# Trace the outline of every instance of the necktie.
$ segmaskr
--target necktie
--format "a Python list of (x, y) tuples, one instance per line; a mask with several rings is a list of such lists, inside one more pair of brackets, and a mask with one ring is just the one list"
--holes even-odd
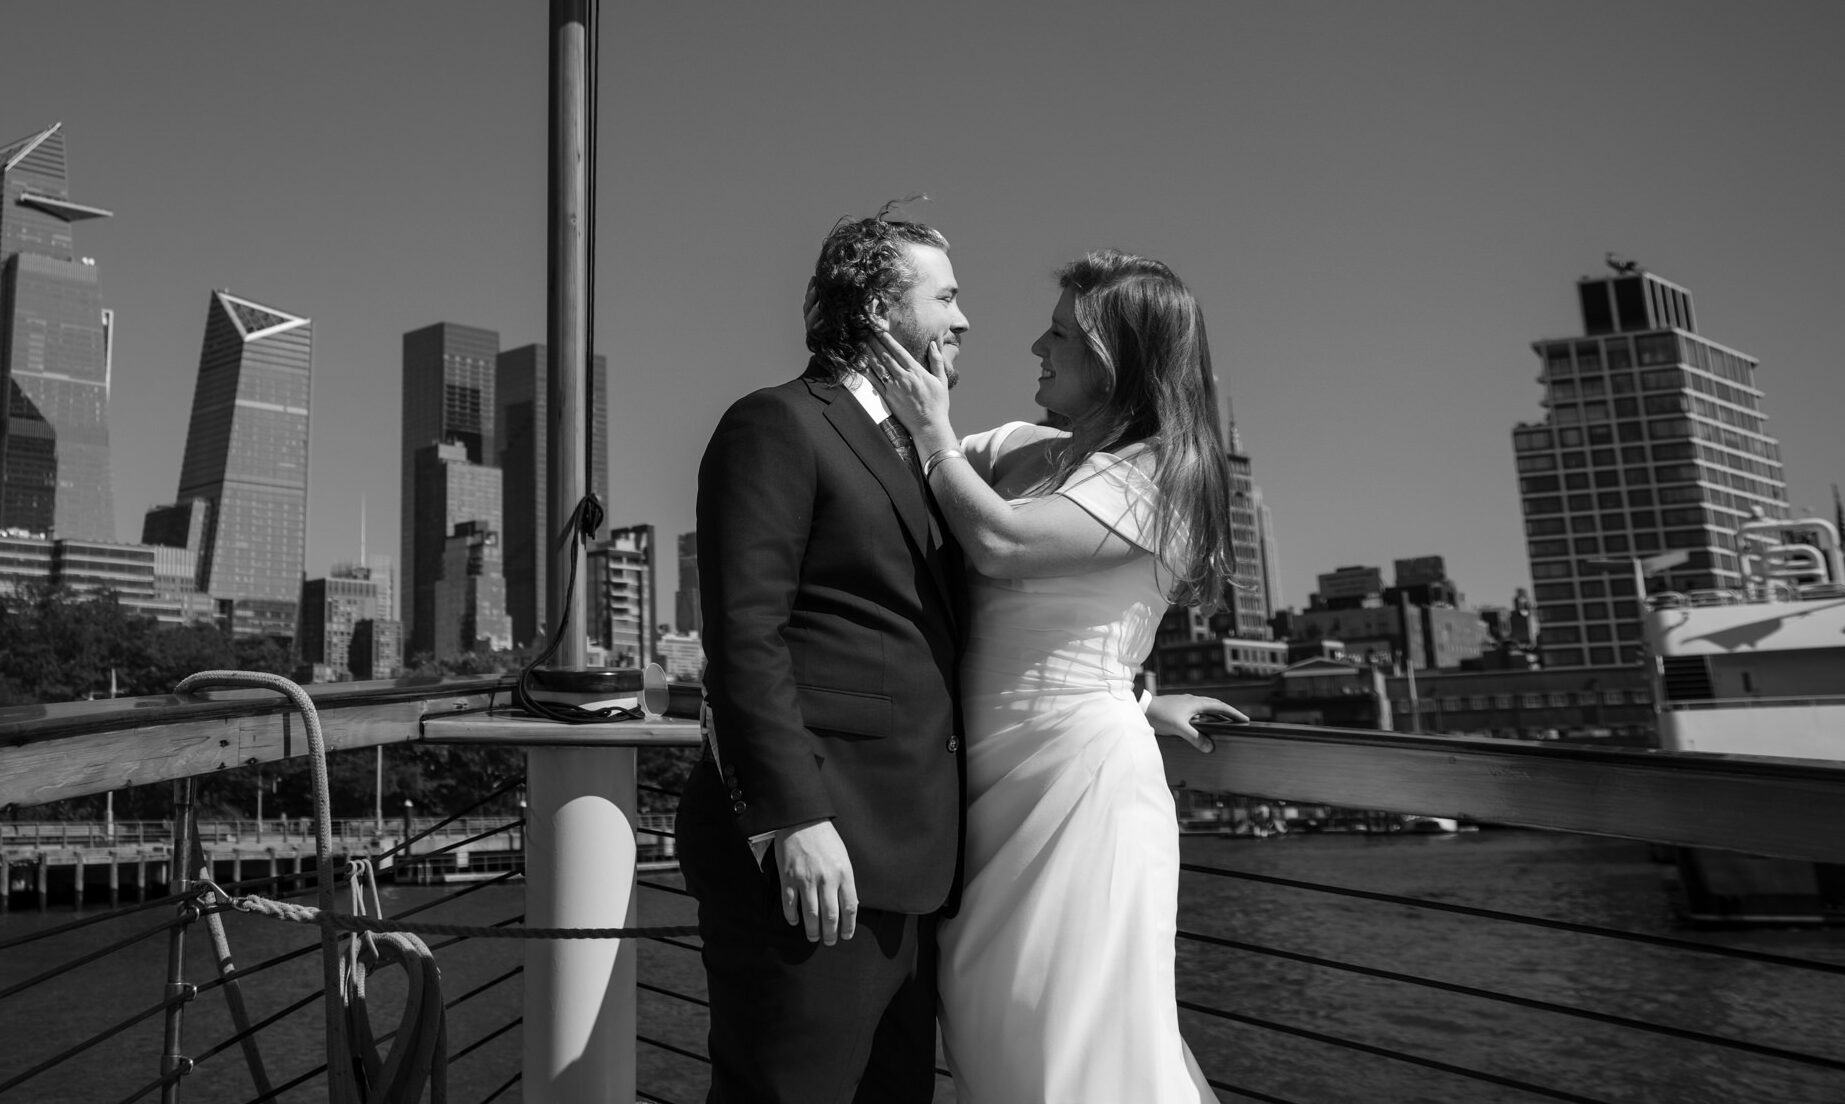
[(879, 424), (885, 435), (918, 482), (922, 482), (922, 472), (911, 437), (901, 424), (891, 415)]

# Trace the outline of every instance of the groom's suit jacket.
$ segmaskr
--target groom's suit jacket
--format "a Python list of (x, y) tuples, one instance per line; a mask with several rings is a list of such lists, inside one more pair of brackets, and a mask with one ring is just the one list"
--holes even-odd
[(964, 756), (955, 690), (963, 590), (960, 554), (915, 475), (858, 401), (811, 363), (803, 377), (747, 395), (726, 411), (709, 444), (699, 471), (697, 514), (698, 562), (706, 656), (705, 689), (711, 709), (719, 770), (695, 772), (693, 784), (723, 787), (693, 805), (727, 810), (738, 848), (751, 837), (818, 818), (832, 818), (850, 856), (861, 906), (919, 915), (954, 906), (964, 830)]

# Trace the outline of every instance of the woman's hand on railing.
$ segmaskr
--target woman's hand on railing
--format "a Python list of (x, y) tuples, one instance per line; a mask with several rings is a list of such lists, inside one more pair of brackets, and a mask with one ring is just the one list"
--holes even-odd
[(1215, 746), (1209, 736), (1199, 732), (1193, 724), (1194, 720), (1205, 719), (1232, 722), (1246, 722), (1248, 717), (1221, 700), (1198, 695), (1177, 694), (1155, 696), (1147, 706), (1146, 718), (1156, 734), (1181, 737), (1200, 752), (1209, 753)]

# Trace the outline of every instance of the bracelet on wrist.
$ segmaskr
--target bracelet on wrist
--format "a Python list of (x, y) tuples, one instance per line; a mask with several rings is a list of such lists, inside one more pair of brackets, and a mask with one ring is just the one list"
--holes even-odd
[(934, 469), (941, 463), (953, 458), (965, 458), (965, 454), (961, 450), (953, 448), (944, 448), (931, 453), (921, 466), (925, 482), (929, 479)]

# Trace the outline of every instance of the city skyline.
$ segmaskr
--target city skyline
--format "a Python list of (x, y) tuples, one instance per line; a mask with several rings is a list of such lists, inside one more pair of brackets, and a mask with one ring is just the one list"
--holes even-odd
[[(1530, 580), (1507, 426), (1541, 417), (1528, 342), (1575, 328), (1569, 281), (1595, 272), (1611, 249), (1698, 291), (1701, 327), (1759, 358), (1770, 433), (1781, 442), (1795, 512), (1829, 513), (1830, 484), (1845, 479), (1845, 446), (1832, 427), (1845, 396), (1827, 326), (1842, 232), (1827, 192), (1841, 156), (1825, 138), (1845, 91), (1819, 51), (1845, 24), (1831, 6), (1787, 5), (1764, 16), (1713, 5), (1560, 5), (1479, 13), (1445, 4), (1280, 10), (1170, 3), (1131, 13), (1075, 4), (1050, 28), (1029, 13), (951, 6), (939, 15), (953, 42), (934, 77), (840, 104), (829, 71), (863, 14), (843, 4), (715, 22), (668, 10), (623, 11), (603, 37), (597, 350), (609, 357), (613, 393), (611, 524), (691, 529), (691, 474), (711, 425), (729, 400), (800, 369), (799, 287), (832, 218), (922, 190), (935, 198), (910, 210), (947, 232), (973, 326), (964, 351), (957, 428), (1031, 417), (1029, 345), (1052, 301), (1049, 270), (1086, 246), (1119, 245), (1166, 258), (1195, 287), (1212, 323), (1213, 351), (1284, 551), (1279, 604), (1301, 606), (1316, 571), (1438, 553), (1477, 603), (1502, 604)], [(339, 7), (227, 15), (228, 4), (98, 5), (83, 12), (33, 8), (16, 16), (19, 32), (85, 43), (67, 58), (20, 57), (0, 78), (0, 142), (64, 122), (73, 179), (115, 213), (85, 226), (82, 247), (108, 267), (102, 306), (114, 311), (116, 535), (171, 493), (201, 291), (223, 287), (315, 318), (316, 381), (308, 575), (357, 552), (358, 495), (368, 491), (371, 541), (391, 546), (396, 338), (438, 319), (468, 318), (516, 345), (543, 340), (543, 14), (468, 3), (367, 9), (362, 37)], [(1158, 71), (1158, 79), (1079, 92), (1063, 74)], [(208, 116), (237, 128), (240, 142), (150, 122)]]

